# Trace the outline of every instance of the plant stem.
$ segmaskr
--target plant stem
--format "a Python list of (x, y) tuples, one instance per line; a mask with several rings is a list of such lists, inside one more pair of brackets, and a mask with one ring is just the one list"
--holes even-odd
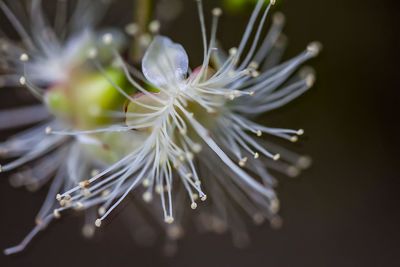
[(133, 44), (131, 52), (131, 56), (132, 60), (136, 63), (140, 62), (143, 55), (143, 48), (141, 43), (141, 39), (144, 35), (148, 33), (148, 26), (150, 22), (152, 5), (153, 0), (135, 0), (134, 21), (138, 28), (137, 34), (133, 41)]

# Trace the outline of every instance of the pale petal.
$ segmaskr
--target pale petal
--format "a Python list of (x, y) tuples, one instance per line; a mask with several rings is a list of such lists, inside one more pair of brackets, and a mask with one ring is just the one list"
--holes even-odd
[(151, 83), (157, 86), (175, 85), (184, 79), (188, 71), (188, 57), (186, 52), (180, 44), (173, 43), (168, 37), (157, 36), (150, 45), (145, 54), (142, 65), (142, 69), (145, 76)]

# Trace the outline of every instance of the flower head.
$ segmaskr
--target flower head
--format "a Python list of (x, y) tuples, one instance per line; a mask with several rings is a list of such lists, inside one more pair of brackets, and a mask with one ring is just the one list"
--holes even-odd
[[(281, 223), (278, 216), (279, 202), (274, 189), (276, 181), (266, 167), (294, 176), (311, 163), (309, 159), (288, 151), (261, 138), (265, 134), (296, 142), (305, 131), (265, 127), (254, 121), (257, 116), (282, 106), (304, 93), (313, 85), (315, 78), (312, 70), (307, 68), (295, 73), (301, 64), (319, 54), (319, 43), (312, 43), (296, 57), (283, 63), (279, 63), (284, 44), (281, 32), (285, 18), (280, 13), (274, 16), (272, 28), (260, 43), (264, 25), (274, 0), (265, 7), (264, 0), (258, 1), (238, 46), (225, 53), (217, 44), (218, 22), (222, 12), (219, 8), (214, 9), (211, 36), (208, 41), (202, 4), (199, 0), (198, 5), (204, 48), (203, 61), (199, 67), (191, 69), (188, 56), (184, 48), (167, 37), (155, 36), (142, 59), (142, 72), (129, 65), (120, 53), (112, 33), (103, 34), (101, 41), (113, 57), (112, 67), (97, 54), (99, 43), (88, 46), (87, 55), (94, 69), (89, 72), (97, 77), (82, 83), (81, 77), (75, 72), (64, 82), (48, 87), (45, 96), (45, 103), (56, 119), (48, 126), (29, 131), (21, 138), (12, 139), (3, 144), (4, 151), (20, 158), (2, 167), (7, 172), (42, 156), (34, 170), (43, 171), (45, 165), (58, 159), (55, 169), (59, 174), (54, 182), (49, 197), (57, 192), (57, 205), (49, 198), (39, 216), (41, 222), (20, 246), (6, 252), (13, 253), (22, 249), (36, 233), (51, 221), (70, 209), (97, 210), (95, 225), (99, 227), (119, 204), (132, 192), (138, 192), (151, 210), (161, 211), (167, 235), (174, 240), (180, 236), (184, 206), (198, 209), (200, 201), (210, 200), (211, 204), (201, 208), (197, 218), (203, 228), (221, 232), (230, 227), (237, 243), (241, 244), (245, 237), (237, 206), (249, 214), (256, 223), (269, 219), (276, 227)], [(99, 105), (102, 99), (110, 94), (113, 104)], [(100, 120), (89, 119), (94, 114), (108, 115)], [(27, 62), (28, 56), (23, 53), (22, 61)], [(36, 88), (24, 82), (35, 93)], [(78, 96), (71, 102), (70, 95)], [(35, 144), (27, 150), (26, 144)]]
[[(61, 195), (61, 199), (73, 199), (82, 203), (98, 198), (103, 191), (111, 192), (100, 209), (100, 216), (95, 225), (100, 226), (107, 217), (133, 190), (143, 188), (143, 198), (146, 202), (157, 201), (161, 206), (165, 222), (169, 224), (175, 222), (174, 195), (182, 186), (188, 197), (191, 208), (196, 210), (198, 198), (204, 202), (207, 198), (207, 188), (210, 192), (212, 201), (218, 211), (230, 208), (229, 199), (235, 201), (258, 222), (268, 218), (277, 223), (278, 200), (274, 191), (275, 180), (264, 167), (269, 166), (293, 176), (309, 164), (308, 158), (298, 156), (257, 139), (263, 134), (277, 136), (294, 142), (303, 134), (303, 130), (269, 128), (256, 123), (251, 119), (265, 112), (282, 106), (306, 91), (313, 85), (315, 77), (312, 71), (306, 69), (297, 74), (293, 74), (302, 63), (318, 54), (320, 47), (318, 43), (311, 43), (304, 52), (289, 61), (270, 67), (282, 48), (279, 39), (283, 18), (281, 14), (276, 15), (271, 31), (264, 40), (261, 49), (257, 48), (263, 25), (272, 3), (261, 13), (264, 1), (258, 2), (238, 48), (231, 49), (227, 58), (216, 46), (217, 21), (221, 13), (220, 9), (213, 9), (213, 22), (210, 40), (207, 44), (201, 2), (198, 1), (204, 41), (204, 60), (201, 66), (193, 71), (189, 69), (189, 62), (187, 54), (183, 47), (162, 36), (157, 36), (150, 45), (142, 61), (142, 84), (131, 75), (130, 68), (116, 50), (114, 53), (118, 64), (138, 93), (132, 96), (126, 96), (130, 102), (126, 111), (126, 127), (111, 127), (84, 132), (73, 132), (68, 134), (75, 135), (114, 131), (134, 131), (142, 136), (143, 142), (124, 158), (97, 175), (88, 180), (88, 188), (92, 193), (89, 198), (77, 187)], [(221, 220), (225, 226), (230, 218), (224, 216)], [(255, 21), (261, 15), (260, 25), (256, 27)], [(253, 30), (255, 34), (254, 40), (249, 41)], [(221, 219), (221, 213), (211, 215)], [(123, 92), (123, 88), (115, 86), (118, 91)], [(243, 53), (248, 45), (248, 53)], [(99, 63), (99, 71), (104, 71)], [(217, 63), (211, 64), (212, 59)]]

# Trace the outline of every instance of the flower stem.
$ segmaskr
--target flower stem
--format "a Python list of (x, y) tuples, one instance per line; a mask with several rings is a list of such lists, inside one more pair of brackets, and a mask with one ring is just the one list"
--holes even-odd
[(131, 52), (131, 56), (132, 60), (136, 63), (140, 62), (143, 55), (144, 49), (141, 41), (148, 32), (148, 26), (150, 22), (152, 6), (153, 4), (153, 0), (136, 0), (135, 2), (134, 17), (134, 21), (138, 28), (138, 31), (135, 38), (134, 38)]

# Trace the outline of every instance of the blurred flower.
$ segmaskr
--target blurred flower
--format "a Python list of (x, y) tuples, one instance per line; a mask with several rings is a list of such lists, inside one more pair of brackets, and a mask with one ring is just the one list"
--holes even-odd
[[(2, 129), (18, 127), (40, 122), (40, 125), (16, 135), (0, 144), (0, 156), (11, 161), (0, 167), (0, 171), (7, 172), (23, 167), (19, 172), (11, 175), (10, 180), (12, 185), (17, 187), (24, 186), (33, 191), (40, 188), (55, 176), (46, 199), (36, 219), (37, 225), (19, 246), (5, 250), (6, 254), (16, 253), (24, 248), (37, 232), (45, 228), (51, 220), (58, 217), (60, 213), (53, 211), (60, 205), (56, 200), (56, 194), (74, 186), (98, 168), (102, 169), (109, 162), (120, 158), (123, 150), (117, 142), (124, 140), (129, 133), (114, 134), (104, 134), (100, 136), (83, 136), (75, 138), (51, 135), (51, 130), (64, 129), (65, 127), (84, 128), (107, 123), (102, 114), (105, 110), (117, 108), (123, 104), (124, 98), (119, 95), (102, 75), (94, 73), (87, 64), (87, 57), (95, 52), (101, 57), (107, 56), (101, 47), (96, 48), (98, 41), (98, 35), (94, 30), (94, 26), (102, 17), (108, 5), (108, 1), (78, 1), (70, 15), (70, 1), (57, 1), (57, 14), (54, 28), (43, 13), (40, 0), (33, 0), (23, 6), (13, 0), (8, 4), (0, 0), (0, 8), (10, 21), (21, 38), (21, 43), (10, 40), (3, 35), (0, 41), (0, 62), (2, 74), (0, 78), (2, 86), (25, 86), (41, 101), (41, 105), (2, 111)], [(108, 69), (107, 73), (115, 83), (123, 84), (125, 76), (114, 69)], [(87, 236), (91, 228), (86, 225), (84, 231)], [(87, 222), (91, 222), (89, 212)]]

